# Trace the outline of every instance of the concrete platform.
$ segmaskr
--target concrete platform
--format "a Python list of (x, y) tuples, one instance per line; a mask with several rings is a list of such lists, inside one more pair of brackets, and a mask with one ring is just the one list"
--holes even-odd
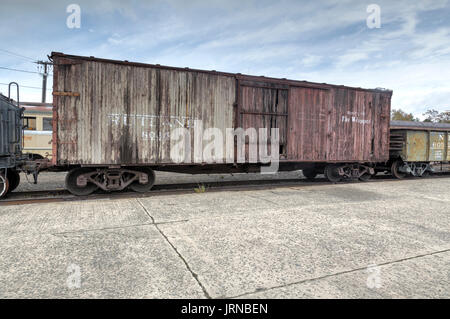
[[(74, 297), (107, 298), (379, 298), (450, 298), (450, 177), (442, 178), (295, 187), (256, 191), (222, 192), (129, 199), (90, 201), (0, 207), (0, 298), (22, 297), (55, 298)], [(79, 274), (79, 280), (73, 280)]]

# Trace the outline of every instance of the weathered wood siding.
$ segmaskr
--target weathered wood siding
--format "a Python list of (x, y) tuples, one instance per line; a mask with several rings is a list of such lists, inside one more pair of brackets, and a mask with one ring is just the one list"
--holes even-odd
[(330, 92), (331, 98), (327, 112), (328, 116), (328, 126), (326, 140), (327, 148), (326, 157), (328, 161), (361, 161), (380, 162), (388, 160), (389, 150), (390, 97), (391, 93), (381, 93), (344, 88), (333, 88)]
[(172, 129), (179, 127), (189, 128), (193, 143), (194, 133), (194, 120), (202, 120), (204, 128), (216, 127), (222, 130), (233, 127), (233, 104), (235, 100), (235, 78), (227, 76), (190, 71), (182, 71), (158, 68), (133, 66), (85, 60), (54, 57), (54, 92), (77, 92), (80, 96), (55, 96), (57, 135), (57, 164), (139, 164), (172, 163), (170, 155), (171, 143), (170, 134)]
[[(198, 163), (198, 153), (204, 150), (195, 148), (194, 133), (194, 120), (201, 120), (204, 128), (219, 128), (223, 135), (223, 156), (216, 158), (215, 163), (227, 162), (227, 147), (236, 149), (236, 145), (226, 145), (226, 132), (228, 128), (268, 128), (279, 128), (280, 150), (280, 160), (295, 162), (383, 162), (389, 159), (389, 127), (391, 91), (379, 90), (369, 90), (324, 84), (259, 77), (209, 71), (182, 69), (161, 66), (65, 55), (58, 53), (52, 55), (54, 62), (54, 127), (53, 144), (54, 164), (114, 165), (147, 164), (172, 164), (171, 150), (175, 143), (171, 139), (171, 131), (175, 128), (187, 127), (191, 134), (191, 161)], [(249, 143), (245, 147), (247, 161), (249, 158)]]
[(244, 127), (278, 127), (280, 136), (280, 148), (281, 158), (289, 161), (310, 162), (382, 162), (388, 160), (389, 154), (389, 128), (391, 91), (365, 90), (357, 88), (341, 87), (329, 85), (315, 85), (306, 83), (302, 86), (293, 81), (272, 81), (268, 79), (263, 82), (250, 77), (241, 77), (240, 86), (240, 125)]
[(330, 106), (330, 89), (321, 89), (297, 87), (293, 87), (290, 91), (289, 116), (289, 138), (288, 153), (290, 159), (299, 159), (303, 161), (313, 161), (321, 159), (327, 159), (330, 152), (327, 137), (331, 118), (328, 113)]
[[(270, 146), (272, 138), (271, 128), (280, 128), (278, 137), (280, 146), (280, 159), (286, 159), (286, 153), (287, 133), (285, 129), (287, 126), (288, 102), (289, 88), (259, 87), (255, 87), (250, 85), (241, 85), (240, 95), (241, 101), (239, 114), (240, 122), (239, 126), (246, 130), (250, 128), (254, 128), (259, 136), (259, 130), (263, 128), (267, 128), (267, 149), (264, 154), (270, 154), (271, 150)], [(245, 150), (248, 154), (248, 145)], [(247, 153), (246, 157), (248, 160), (249, 156)], [(255, 145), (256, 149), (260, 145)]]
[[(312, 159), (324, 158), (328, 161), (347, 161), (380, 162), (388, 160), (390, 107), (390, 99), (391, 93), (380, 93), (348, 88), (331, 88), (328, 92), (315, 89), (301, 89), (300, 96), (305, 95), (307, 100), (309, 96), (316, 101), (318, 106), (312, 116), (312, 124), (305, 123), (303, 130), (308, 131), (308, 127), (312, 126), (310, 139), (306, 140), (306, 144), (312, 143), (313, 155)], [(297, 107), (305, 113), (309, 102), (301, 102), (293, 107)], [(323, 129), (326, 134), (317, 133)]]

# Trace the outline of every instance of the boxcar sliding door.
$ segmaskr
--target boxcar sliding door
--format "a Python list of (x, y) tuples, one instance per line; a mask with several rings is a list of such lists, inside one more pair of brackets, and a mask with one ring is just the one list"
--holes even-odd
[[(237, 125), (245, 130), (253, 127), (259, 135), (259, 128), (267, 128), (267, 143), (268, 149), (266, 154), (271, 154), (271, 128), (278, 128), (279, 140), (279, 149), (280, 159), (287, 159), (287, 134), (288, 112), (288, 104), (289, 90), (288, 86), (273, 83), (249, 81), (245, 81), (239, 80), (239, 105), (237, 117), (238, 117)], [(248, 160), (248, 153), (250, 142), (246, 137), (246, 160)]]

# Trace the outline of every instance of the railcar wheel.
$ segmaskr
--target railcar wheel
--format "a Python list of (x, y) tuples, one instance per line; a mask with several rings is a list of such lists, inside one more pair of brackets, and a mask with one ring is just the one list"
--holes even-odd
[(359, 177), (359, 180), (365, 182), (371, 179), (372, 175), (369, 173), (365, 173)]
[(9, 169), (7, 173), (9, 183), (9, 187), (8, 192), (9, 193), (13, 191), (19, 186), (20, 182), (20, 175), (17, 171), (13, 169)]
[(143, 184), (139, 183), (139, 181), (135, 181), (128, 187), (132, 190), (136, 192), (143, 193), (150, 191), (153, 186), (155, 182), (155, 175), (153, 170), (149, 168), (144, 167), (134, 168), (133, 170), (146, 173), (148, 177), (147, 183)]
[(331, 182), (336, 183), (340, 181), (341, 181), (342, 177), (339, 174), (339, 166), (337, 165), (329, 165), (325, 167), (324, 176)]
[(402, 165), (402, 161), (401, 160), (397, 160), (393, 162), (391, 166), (391, 173), (394, 177), (398, 179), (402, 179), (405, 178), (406, 174), (399, 171), (400, 166)]
[(3, 198), (8, 192), (9, 186), (9, 182), (7, 178), (6, 178), (4, 174), (0, 174), (0, 198)]
[(86, 168), (78, 168), (71, 170), (67, 175), (65, 181), (66, 188), (68, 189), (71, 194), (78, 196), (86, 196), (91, 194), (97, 190), (98, 186), (94, 184), (87, 182), (86, 186), (78, 186), (77, 184), (77, 180), (80, 175), (86, 174), (92, 172), (92, 169)]
[(419, 176), (421, 177), (429, 177), (431, 175), (429, 171), (428, 170), (424, 172), (423, 171), (422, 175)]
[(318, 174), (317, 170), (313, 168), (308, 168), (310, 169), (304, 169), (303, 168), (302, 173), (307, 179), (312, 180), (313, 180)]

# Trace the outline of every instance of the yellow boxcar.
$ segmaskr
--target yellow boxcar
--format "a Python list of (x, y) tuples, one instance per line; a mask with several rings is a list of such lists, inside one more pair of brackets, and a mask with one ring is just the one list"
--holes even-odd
[(391, 170), (394, 176), (401, 178), (408, 174), (415, 176), (421, 176), (425, 175), (429, 172), (444, 171), (448, 170), (450, 158), (450, 124), (413, 122), (391, 121), (391, 128), (390, 146)]

